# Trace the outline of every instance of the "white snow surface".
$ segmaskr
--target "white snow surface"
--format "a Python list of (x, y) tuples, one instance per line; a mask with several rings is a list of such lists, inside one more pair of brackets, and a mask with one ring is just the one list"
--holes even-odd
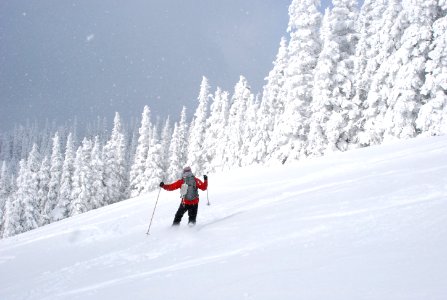
[(342, 153), (286, 165), (248, 167), (217, 174), (209, 174), (209, 193), (210, 207), (206, 205), (207, 193), (202, 191), (197, 225), (193, 229), (186, 226), (187, 214), (179, 229), (169, 227), (179, 203), (178, 192), (161, 191), (150, 234), (146, 235), (158, 191), (80, 215), (11, 238), (0, 240), (0, 299), (161, 299), (381, 299), (447, 299), (447, 136), (416, 139)]

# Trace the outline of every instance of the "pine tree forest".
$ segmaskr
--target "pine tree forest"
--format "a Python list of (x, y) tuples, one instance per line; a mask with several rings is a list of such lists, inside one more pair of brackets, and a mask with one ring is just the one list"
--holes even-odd
[(205, 76), (198, 88), (197, 106), (193, 112), (184, 107), (180, 116), (172, 116), (161, 122), (157, 116), (152, 116), (150, 106), (144, 107), (140, 119), (124, 123), (117, 112), (112, 123), (100, 118), (88, 126), (81, 138), (76, 120), (62, 126), (49, 122), (42, 127), (36, 123), (17, 125), (12, 132), (0, 133), (0, 237), (9, 237), (60, 220), (152, 191), (157, 188), (160, 181), (176, 180), (184, 166), (189, 165), (199, 175), (256, 164), (285, 164), (306, 158), (420, 136), (447, 135), (447, 0), (366, 0), (360, 9), (356, 0), (332, 0), (332, 8), (320, 13), (320, 0), (293, 0), (290, 6), (287, 36), (282, 38), (271, 70), (266, 78), (262, 92), (255, 94), (250, 87), (249, 80), (242, 75), (232, 91), (226, 91), (217, 86), (213, 88)]

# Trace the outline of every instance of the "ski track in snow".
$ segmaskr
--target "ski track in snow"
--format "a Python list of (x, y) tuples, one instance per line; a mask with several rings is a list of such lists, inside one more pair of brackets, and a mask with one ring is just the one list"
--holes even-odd
[(189, 228), (183, 224), (179, 229), (170, 227), (178, 202), (178, 192), (161, 192), (150, 236), (145, 235), (158, 191), (67, 219), (0, 242), (0, 299), (188, 299), (189, 294), (199, 299), (444, 299), (447, 294), (447, 178), (447, 137), (423, 138), (336, 154), (286, 165), (255, 166), (210, 175), (210, 206), (206, 206), (206, 196), (202, 192), (197, 227)]

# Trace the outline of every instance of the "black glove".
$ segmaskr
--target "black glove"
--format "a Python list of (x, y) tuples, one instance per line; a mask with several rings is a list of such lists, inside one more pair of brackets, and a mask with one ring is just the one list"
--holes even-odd
[(203, 176), (205, 181), (209, 180), (208, 179), (208, 176), (206, 175)]
[(164, 186), (164, 182), (160, 182), (159, 186), (162, 187)]

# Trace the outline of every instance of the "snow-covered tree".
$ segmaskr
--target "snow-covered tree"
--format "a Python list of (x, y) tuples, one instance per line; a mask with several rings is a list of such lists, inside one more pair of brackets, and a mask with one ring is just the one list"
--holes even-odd
[(381, 32), (384, 25), (385, 20), (384, 16), (386, 13), (390, 0), (366, 0), (361, 9), (358, 20), (358, 24), (359, 40), (356, 49), (356, 53), (354, 62), (355, 94), (352, 102), (360, 109), (352, 124), (355, 124), (355, 131), (352, 138), (353, 142), (361, 146), (363, 145), (362, 136), (364, 129), (365, 119), (365, 115), (364, 111), (367, 106), (366, 102), (371, 86), (372, 78), (385, 59), (384, 55), (387, 51), (382, 51), (383, 36)]
[(224, 149), (219, 141), (223, 141), (225, 138), (225, 128), (227, 127), (229, 108), (229, 94), (218, 87), (215, 92), (212, 98), (212, 102), (210, 110), (210, 115), (207, 121), (206, 127), (208, 128), (205, 134), (203, 145), (205, 151), (204, 158), (205, 158), (204, 169), (205, 173), (211, 172), (222, 167), (222, 157)]
[(106, 176), (104, 171), (106, 167), (102, 158), (101, 151), (100, 138), (97, 136), (95, 140), (91, 155), (91, 169), (92, 174), (91, 176), (92, 194), (91, 201), (93, 210), (94, 209), (102, 207), (108, 204), (107, 199), (107, 187), (105, 183), (104, 177)]
[(363, 103), (366, 99), (369, 91), (372, 78), (384, 59), (383, 55), (380, 55), (382, 46), (381, 41), (384, 37), (379, 33), (383, 26), (384, 21), (383, 17), (388, 7), (389, 0), (366, 0), (363, 5), (360, 12), (358, 21), (359, 33), (359, 41), (356, 48), (356, 55), (354, 63), (354, 70), (356, 94), (355, 99), (357, 105), (363, 107)]
[[(127, 177), (126, 170), (126, 143), (120, 117), (118, 113), (115, 113), (114, 125), (111, 136), (103, 150), (104, 168), (104, 182), (106, 189), (106, 197), (105, 202), (111, 204), (120, 201), (126, 198)], [(102, 160), (99, 156), (97, 159)]]
[(93, 209), (93, 205), (92, 201), (94, 192), (93, 187), (93, 181), (92, 158), (93, 143), (90, 139), (84, 138), (82, 143), (81, 160), (81, 167), (82, 165), (81, 174), (81, 193), (79, 196), (81, 204), (82, 203), (87, 207), (87, 211)]
[(256, 99), (252, 98), (248, 101), (247, 105), (247, 109), (245, 119), (246, 124), (244, 132), (242, 138), (243, 142), (240, 153), (241, 155), (241, 160), (240, 162), (241, 166), (246, 166), (251, 165), (255, 163), (259, 163), (261, 158), (257, 156), (257, 153), (253, 149), (253, 145), (252, 143), (257, 130), (257, 121), (260, 103), (258, 96)]
[[(423, 104), (419, 112), (416, 122), (418, 129), (421, 130), (423, 135), (431, 136), (432, 135), (443, 135), (447, 134), (447, 33), (447, 15), (436, 21), (433, 25), (433, 40), (430, 47), (429, 58), (425, 66), (426, 72), (426, 79), (421, 92), (427, 99)], [(447, 9), (447, 1), (444, 1), (444, 16)]]
[(203, 77), (200, 88), (198, 99), (199, 103), (193, 118), (189, 129), (188, 150), (188, 164), (196, 174), (200, 174), (204, 172), (205, 156), (205, 149), (203, 148), (203, 144), (207, 128), (207, 124), (206, 122), (208, 115), (208, 104), (211, 96), (209, 83), (207, 78)]
[(152, 127), (150, 119), (150, 110), (148, 106), (145, 106), (142, 115), (141, 126), (139, 130), (139, 135), (138, 144), (133, 164), (131, 168), (130, 175), (130, 196), (133, 197), (140, 195), (143, 185), (142, 180), (145, 169), (145, 165), (147, 157), (151, 136)]
[(285, 72), (288, 62), (288, 55), (287, 40), (283, 37), (281, 40), (278, 52), (275, 60), (273, 63), (273, 68), (265, 79), (267, 82), (263, 89), (262, 99), (260, 105), (258, 113), (257, 129), (256, 133), (251, 142), (253, 155), (260, 161), (264, 161), (274, 152), (278, 149), (277, 139), (274, 138), (275, 132), (279, 138), (279, 131), (274, 131), (277, 129), (275, 125), (279, 123), (284, 112), (284, 103), (286, 90), (284, 86), (285, 76)]
[(273, 137), (274, 124), (275, 116), (269, 113), (270, 109), (269, 103), (266, 101), (261, 101), (257, 109), (256, 120), (255, 124), (256, 126), (252, 136), (249, 144), (250, 158), (246, 162), (247, 164), (256, 163), (266, 162), (268, 158), (277, 148), (276, 142), (272, 139)]
[[(309, 130), (310, 106), (312, 100), (312, 96), (314, 81), (314, 72), (321, 49), (321, 43), (319, 33), (322, 16), (318, 9), (320, 4), (320, 0), (294, 0), (289, 8), (289, 20), (288, 31), (291, 37), (288, 46), (288, 62), (285, 72), (284, 90), (286, 91), (285, 96), (284, 112), (276, 125), (275, 138), (276, 149), (272, 156), (278, 160), (283, 162), (289, 158), (296, 159), (300, 158), (305, 150)], [(344, 32), (337, 33), (334, 28), (333, 33), (337, 39), (341, 39)], [(333, 17), (333, 22), (341, 22), (344, 15), (337, 18)], [(336, 15), (338, 8), (335, 1), (333, 14)], [(346, 26), (353, 26), (347, 19)], [(342, 8), (352, 9), (346, 4)], [(347, 40), (340, 48), (344, 47), (348, 42)], [(340, 26), (345, 26), (345, 24), (340, 24)], [(353, 17), (346, 14), (346, 16)]]
[(224, 159), (223, 160), (224, 167), (229, 168), (237, 167), (241, 166), (241, 152), (244, 142), (243, 138), (245, 129), (245, 117), (249, 103), (253, 98), (250, 87), (245, 77), (241, 76), (235, 87), (234, 93), (231, 99), (231, 106), (230, 106), (226, 140), (224, 141), (225, 145)]
[(93, 188), (93, 175), (91, 166), (91, 162), (92, 142), (85, 137), (82, 143), (82, 145), (77, 149), (74, 167), (72, 201), (70, 204), (70, 216), (86, 212), (93, 208), (92, 202)]
[(39, 225), (40, 214), (39, 213), (38, 190), (39, 190), (39, 173), (41, 165), (41, 156), (38, 149), (38, 145), (34, 144), (27, 161), (27, 167), (24, 176), (25, 180), (23, 181), (23, 185), (18, 186), (18, 193), (16, 197), (20, 199), (21, 204), (23, 211), (22, 210), (21, 220), (23, 232), (37, 228)]
[(165, 122), (165, 124), (162, 130), (160, 145), (161, 143), (161, 156), (160, 161), (161, 159), (162, 178), (166, 178), (168, 174), (168, 170), (170, 162), (169, 157), (169, 149), (173, 133), (171, 127), (170, 118), (168, 117)]
[[(135, 156), (137, 148), (139, 135), (138, 132), (138, 128), (136, 125), (132, 125), (133, 128), (130, 129), (129, 134), (130, 134), (129, 139), (128, 151), (127, 152), (128, 154), (126, 158), (127, 164), (128, 173), (129, 173), (130, 169), (132, 165), (135, 160)], [(130, 194), (129, 189), (130, 187), (128, 182), (127, 190), (126, 194), (128, 195)], [(129, 174), (128, 174), (128, 178), (129, 178)]]
[(288, 44), (287, 40), (284, 36), (280, 42), (279, 48), (274, 62), (273, 63), (273, 68), (265, 79), (267, 82), (263, 89), (262, 101), (268, 109), (269, 120), (268, 121), (268, 127), (272, 132), (274, 124), (279, 123), (279, 118), (284, 113), (285, 105), (285, 93), (287, 92), (284, 87), (286, 72), (289, 62)]
[(45, 156), (42, 161), (38, 175), (38, 197), (39, 213), (40, 217), (39, 222), (39, 226), (47, 225), (47, 224), (51, 223), (52, 219), (52, 211), (54, 207), (50, 199), (49, 198), (51, 173), (50, 168), (50, 162), (49, 157)]
[(187, 152), (187, 142), (186, 144), (187, 130), (188, 128), (186, 120), (186, 107), (182, 108), (179, 124), (175, 123), (172, 138), (169, 149), (169, 157), (170, 163), (168, 169), (166, 180), (170, 181), (176, 179), (180, 175), (181, 171), (186, 164)]
[(400, 66), (393, 62), (393, 55), (395, 55), (396, 50), (400, 48), (402, 44), (402, 37), (409, 24), (404, 11), (401, 0), (389, 0), (387, 7), (383, 15), (383, 19), (380, 29), (378, 30), (380, 49), (376, 59), (379, 65), (378, 69), (373, 75), (371, 80), (367, 98), (363, 105), (364, 107), (363, 115), (360, 123), (362, 130), (359, 134), (359, 143), (364, 146), (379, 144), (383, 141), (386, 126), (385, 124), (384, 117), (389, 107), (389, 103), (388, 99), (395, 83), (395, 75), (398, 71)]
[[(10, 237), (26, 231), (23, 225), (21, 220), (23, 213), (24, 208), (22, 205), (21, 198), (17, 197), (22, 195), (23, 188), (25, 185), (26, 177), (28, 172), (28, 168), (26, 160), (22, 159), (19, 163), (19, 171), (16, 184), (22, 190), (17, 190), (15, 194), (8, 199), (5, 206), (4, 224), (3, 233), (3, 237)], [(37, 220), (36, 222), (36, 228), (37, 226)]]
[(355, 26), (358, 14), (357, 9), (357, 0), (333, 0), (333, 11), (326, 10), (322, 26), (322, 35), (323, 45), (315, 71), (315, 81), (313, 91), (313, 101), (311, 105), (311, 114), (309, 136), (309, 140), (306, 153), (312, 155), (321, 155), (329, 151), (339, 150), (344, 151), (348, 149), (353, 133), (351, 132), (355, 118), (358, 114), (357, 106), (353, 104), (352, 99), (355, 91), (353, 85), (354, 80), (353, 76), (355, 47), (357, 43), (357, 34)]
[(425, 75), (425, 64), (428, 59), (429, 48), (432, 38), (432, 25), (437, 16), (437, 1), (433, 0), (403, 0), (403, 6), (404, 8), (403, 13), (409, 24), (402, 36), (402, 44), (398, 49), (390, 58), (389, 63), (394, 67), (390, 73), (393, 84), (389, 92), (387, 99), (387, 110), (383, 116), (384, 134), (384, 140), (390, 140), (398, 138), (410, 138), (417, 135), (416, 125), (415, 123), (423, 98), (420, 91), (424, 83)]
[(150, 145), (148, 151), (147, 158), (145, 166), (145, 171), (143, 175), (142, 186), (140, 188), (142, 192), (147, 192), (151, 191), (157, 187), (159, 183), (163, 180), (163, 163), (161, 157), (162, 153), (162, 149), (158, 135), (158, 130), (157, 126), (153, 126), (153, 132), (151, 135)]
[(5, 161), (4, 162), (3, 160), (2, 165), (0, 172), (0, 238), (3, 234), (4, 224), (6, 212), (6, 204), (9, 199), (11, 195), (12, 190), (12, 186), (11, 179), (7, 165)]
[(56, 133), (53, 138), (53, 143), (51, 157), (51, 162), (50, 175), (49, 188), (46, 206), (45, 211), (46, 211), (45, 215), (49, 218), (45, 220), (45, 224), (51, 223), (52, 217), (52, 211), (56, 206), (58, 202), (60, 189), (61, 189), (61, 179), (63, 164), (63, 158), (61, 152), (59, 135), (60, 134)]
[(80, 197), (82, 186), (82, 146), (79, 146), (76, 153), (73, 166), (74, 168), (72, 180), (72, 191), (70, 196), (71, 200), (69, 204), (69, 216), (80, 214), (87, 211), (87, 208), (83, 202), (82, 204)]
[(4, 160), (2, 163), (2, 167), (0, 170), (0, 237), (2, 237), (3, 225), (4, 219), (5, 209), (7, 194), (6, 187), (7, 185), (5, 179), (7, 178), (7, 174), (6, 163)]
[(74, 147), (73, 136), (71, 132), (67, 138), (65, 153), (65, 156), (62, 169), (61, 180), (58, 202), (55, 210), (53, 213), (53, 217), (55, 221), (63, 219), (69, 217), (70, 205), (72, 201), (73, 185), (73, 179), (75, 167), (74, 168), (75, 158), (75, 152)]
[(19, 174), (17, 180), (17, 190), (11, 201), (7, 203), (6, 212), (4, 233), (4, 237), (8, 237), (34, 229), (38, 227), (40, 218), (39, 213), (38, 190), (39, 180), (38, 175), (41, 163), (40, 160), (40, 154), (37, 145), (34, 144), (30, 153), (27, 161), (21, 159)]
[(53, 127), (50, 121), (51, 120), (46, 119), (43, 128), (40, 130), (36, 119), (35, 123), (32, 126), (32, 130), (36, 133), (32, 133), (33, 136), (32, 141), (34, 143), (39, 147), (39, 151), (42, 158), (50, 155), (52, 145), (51, 144), (51, 140), (52, 132), (51, 128)]
[[(331, 47), (336, 48), (337, 45), (330, 42), (331, 35), (330, 32), (330, 12), (329, 8), (326, 8), (322, 23), (320, 32), (323, 45), (319, 60), (316, 67), (314, 79), (314, 89), (312, 97), (312, 102), (310, 107), (311, 113), (309, 121), (309, 133), (306, 148), (306, 155), (322, 155), (326, 150), (328, 143), (326, 135), (326, 123), (330, 113), (326, 111), (331, 109), (330, 100), (332, 96), (330, 92), (334, 84), (331, 78), (332, 74), (335, 74), (334, 65), (330, 57)], [(334, 48), (334, 53), (337, 51)]]

